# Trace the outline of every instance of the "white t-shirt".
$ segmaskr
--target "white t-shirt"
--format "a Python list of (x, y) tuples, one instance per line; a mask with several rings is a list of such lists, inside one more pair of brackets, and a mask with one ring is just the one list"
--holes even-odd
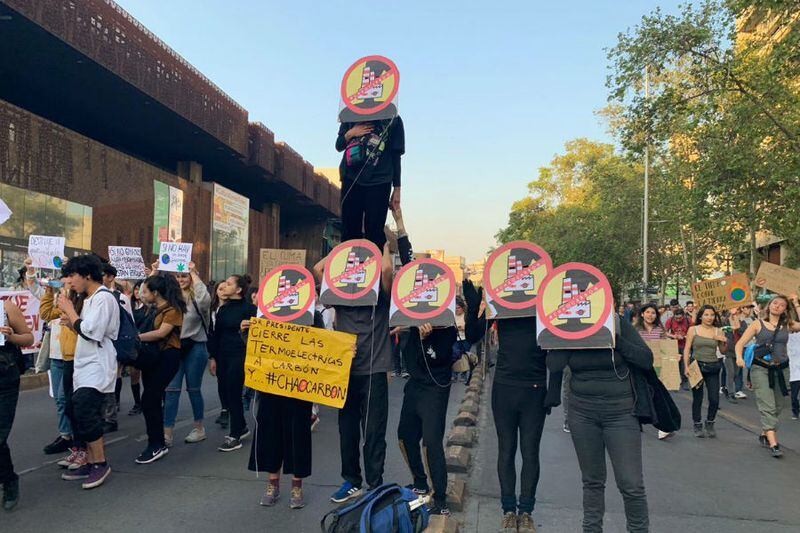
[(74, 389), (93, 388), (103, 393), (114, 393), (117, 369), (116, 351), (112, 342), (117, 338), (119, 327), (119, 306), (113, 294), (104, 287), (100, 287), (84, 301), (81, 317), (80, 332), (77, 342), (74, 365)]
[(790, 333), (787, 345), (788, 357), (789, 357), (790, 381), (800, 381), (800, 333)]

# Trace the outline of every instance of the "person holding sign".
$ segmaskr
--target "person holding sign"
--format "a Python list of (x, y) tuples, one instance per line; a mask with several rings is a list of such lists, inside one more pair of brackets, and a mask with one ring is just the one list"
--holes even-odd
[(783, 453), (777, 438), (780, 415), (785, 405), (788, 394), (787, 385), (790, 381), (788, 349), (789, 333), (800, 332), (800, 322), (794, 321), (789, 311), (790, 302), (796, 313), (800, 313), (800, 301), (795, 293), (788, 298), (782, 295), (775, 296), (768, 304), (761, 318), (749, 326), (736, 344), (737, 365), (741, 368), (745, 368), (744, 353), (745, 346), (754, 338), (756, 343), (752, 364), (749, 370), (748, 377), (755, 393), (762, 429), (759, 441), (763, 446), (769, 448), (773, 457), (778, 458), (782, 457)]
[[(722, 330), (719, 316), (715, 308), (710, 305), (703, 305), (697, 312), (698, 325), (691, 328), (688, 332), (683, 357), (686, 378), (690, 373), (689, 367), (690, 357), (696, 361), (702, 374), (703, 382), (692, 389), (692, 415), (694, 426), (694, 435), (699, 438), (715, 438), (716, 434), (714, 426), (716, 413), (719, 407), (720, 373), (722, 364), (717, 356), (717, 351), (725, 352), (727, 344), (727, 338)], [(708, 406), (706, 422), (704, 427), (702, 420), (703, 389), (705, 385), (708, 391)]]
[(17, 505), (19, 498), (19, 478), (14, 469), (8, 444), (8, 439), (15, 417), (20, 387), (20, 373), (23, 362), (20, 347), (30, 346), (34, 341), (34, 337), (20, 310), (9, 298), (2, 301), (0, 329), (0, 339), (4, 340), (0, 346), (0, 482), (3, 486), (3, 507), (6, 511), (10, 511)]

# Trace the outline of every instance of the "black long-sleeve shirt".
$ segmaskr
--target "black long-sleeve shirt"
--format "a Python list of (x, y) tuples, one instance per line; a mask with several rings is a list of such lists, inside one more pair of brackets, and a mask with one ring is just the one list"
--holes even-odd
[(415, 327), (409, 328), (409, 336), (402, 352), (406, 370), (410, 373), (410, 380), (427, 385), (443, 387), (450, 384), (451, 377), (452, 355), (453, 346), (457, 338), (456, 327), (452, 327), (434, 329), (429, 336), (420, 342), (419, 329)]
[[(385, 128), (389, 128), (384, 137), (382, 152), (375, 163), (370, 163), (369, 167), (359, 166), (347, 166), (346, 157), (343, 157), (340, 167), (340, 177), (343, 183), (350, 183), (358, 176), (358, 184), (362, 186), (380, 185), (390, 183), (395, 187), (401, 187), (401, 157), (405, 151), (405, 137), (403, 120), (399, 116), (391, 120), (373, 121), (373, 134), (380, 135)], [(337, 151), (341, 152), (345, 150), (349, 143), (345, 138), (345, 133), (357, 124), (367, 124), (345, 122), (340, 125), (335, 145)]]
[(211, 358), (230, 357), (244, 357), (247, 345), (241, 332), (241, 322), (257, 315), (257, 309), (253, 304), (242, 299), (228, 301), (219, 308), (208, 336), (208, 350)]
[(539, 347), (536, 337), (536, 317), (497, 319), (498, 337), (499, 344), (495, 372), (495, 382), (508, 385), (529, 386), (535, 385), (542, 386), (547, 384), (548, 371), (546, 361), (548, 353)]

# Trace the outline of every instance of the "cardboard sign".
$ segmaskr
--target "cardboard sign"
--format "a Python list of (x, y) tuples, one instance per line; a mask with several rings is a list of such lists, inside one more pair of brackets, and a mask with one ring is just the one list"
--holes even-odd
[(535, 316), (536, 312), (536, 303), (542, 281), (552, 271), (552, 261), (548, 253), (537, 245), (524, 241), (515, 241), (506, 244), (495, 250), (488, 258), (483, 272), (483, 284), (489, 317), (498, 319)]
[(160, 246), (159, 257), (159, 264), (158, 268), (160, 271), (179, 272), (188, 272), (192, 256), (193, 243), (162, 242)]
[(127, 280), (136, 280), (146, 278), (145, 266), (140, 247), (109, 246), (108, 251), (110, 263), (117, 269), (117, 278)]
[(665, 358), (661, 360), (661, 365), (656, 371), (660, 380), (667, 390), (672, 391), (677, 391), (680, 389), (681, 381), (679, 362), (677, 358)]
[(326, 259), (320, 294), (320, 302), (325, 305), (362, 306), (373, 306), (377, 304), (379, 287), (381, 275), (382, 257), (377, 247), (370, 241), (361, 239), (347, 241), (334, 248)]
[(390, 326), (418, 326), (429, 323), (436, 328), (455, 325), (455, 299), (457, 283), (452, 269), (445, 264), (435, 259), (420, 259), (407, 264), (398, 272), (393, 281), (390, 311)]
[(615, 323), (613, 313), (613, 296), (611, 287), (605, 275), (595, 267), (584, 263), (567, 263), (556, 268), (541, 284), (537, 304), (537, 338), (541, 349), (574, 349), (613, 348), (615, 340)]
[(314, 317), (316, 294), (316, 286), (312, 274), (302, 266), (292, 265), (282, 265), (272, 270), (262, 279), (257, 296), (257, 305), (262, 315), (269, 320), (305, 325), (313, 325)]
[(32, 261), (32, 266), (39, 268), (54, 269), (61, 269), (63, 262), (65, 242), (65, 237), (29, 235), (28, 254)]
[(350, 369), (356, 346), (356, 336), (349, 334), (311, 327), (254, 318), (249, 329), (245, 366), (245, 385), (259, 391), (326, 405), (341, 409), (346, 401)]
[(679, 370), (679, 353), (677, 340), (673, 339), (660, 339), (658, 340), (644, 340), (653, 353), (653, 361), (654, 367), (659, 378), (668, 390), (679, 390), (681, 380)]
[(699, 385), (703, 383), (703, 378), (702, 373), (698, 364), (696, 360), (692, 360), (689, 365), (688, 370), (688, 379), (690, 387), (693, 389), (697, 388)]
[(282, 265), (294, 265), (305, 266), (306, 260), (306, 250), (292, 249), (281, 249), (261, 248), (259, 259), (259, 279), (263, 279), (266, 274), (275, 268)]
[(386, 119), (395, 117), (398, 113), (397, 104), (397, 99), (399, 88), (400, 74), (394, 62), (383, 56), (373, 55), (359, 59), (347, 69), (342, 81), (340, 91), (341, 96), (339, 118), (340, 122), (355, 122)]
[(38, 353), (41, 345), (44, 324), (39, 315), (40, 301), (27, 290), (20, 290), (18, 291), (6, 291), (0, 292), (0, 303), (9, 298), (20, 310), (27, 324), (34, 336), (34, 345), (22, 348), (23, 354)]
[(730, 276), (706, 280), (692, 284), (691, 291), (696, 308), (706, 305), (711, 305), (719, 312), (725, 310), (747, 305), (753, 302), (747, 274), (739, 273)]
[(762, 261), (755, 279), (755, 285), (761, 288), (764, 288), (775, 293), (785, 295), (796, 294), (800, 293), (800, 271), (780, 266), (766, 261)]

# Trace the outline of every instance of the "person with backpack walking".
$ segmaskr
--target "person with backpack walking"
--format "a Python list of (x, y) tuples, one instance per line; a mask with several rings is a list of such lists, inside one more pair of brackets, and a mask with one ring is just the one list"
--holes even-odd
[(104, 427), (103, 410), (106, 395), (114, 392), (117, 373), (117, 352), (114, 343), (119, 334), (121, 306), (112, 293), (102, 285), (102, 263), (97, 256), (91, 254), (70, 258), (62, 268), (62, 275), (68, 279), (73, 291), (84, 296), (79, 316), (73, 300), (63, 295), (58, 298), (58, 307), (65, 316), (65, 324), (78, 334), (75, 352), (73, 382), (74, 391), (71, 397), (71, 406), (74, 437), (77, 441), (87, 443), (86, 463), (61, 475), (63, 480), (82, 480), (82, 489), (92, 489), (104, 484), (112, 471), (106, 459), (103, 432)]
[(181, 355), (181, 331), (184, 317), (187, 308), (178, 283), (173, 276), (166, 274), (156, 274), (147, 278), (142, 286), (142, 300), (153, 307), (152, 330), (140, 333), (139, 339), (148, 351), (153, 353), (142, 361), (142, 379), (144, 387), (142, 398), (142, 407), (147, 431), (148, 441), (147, 448), (134, 460), (138, 464), (150, 464), (162, 458), (169, 451), (166, 445), (164, 431), (164, 416), (162, 401), (167, 387), (174, 377), (179, 367)]
[(750, 348), (753, 352), (753, 358), (748, 374), (748, 381), (751, 382), (760, 416), (762, 433), (759, 437), (760, 444), (769, 449), (772, 456), (780, 459), (783, 455), (777, 436), (780, 415), (785, 405), (791, 376), (789, 368), (788, 343), (790, 333), (800, 331), (800, 322), (794, 321), (790, 313), (790, 303), (796, 312), (800, 312), (800, 303), (796, 294), (788, 296), (777, 295), (770, 301), (759, 320), (750, 324), (736, 345), (737, 366), (745, 369), (744, 350), (751, 339), (755, 339), (755, 344)]
[(168, 448), (173, 445), (173, 432), (178, 410), (182, 385), (185, 379), (194, 419), (194, 426), (189, 434), (183, 440), (187, 443), (197, 443), (206, 439), (206, 432), (203, 424), (204, 416), (204, 402), (201, 388), (203, 376), (208, 362), (208, 353), (206, 348), (211, 298), (205, 285), (199, 277), (194, 264), (189, 262), (189, 273), (176, 273), (175, 277), (180, 287), (187, 308), (181, 329), (181, 357), (178, 370), (166, 390), (164, 405), (164, 426), (165, 442)]
[[(698, 325), (693, 326), (688, 332), (683, 357), (685, 374), (688, 379), (690, 358), (697, 362), (704, 380), (692, 390), (692, 412), (694, 435), (699, 438), (716, 438), (715, 417), (719, 407), (721, 363), (717, 355), (717, 351), (726, 352), (727, 338), (722, 330), (719, 316), (715, 308), (710, 305), (704, 305), (698, 310), (697, 317)], [(705, 426), (702, 421), (702, 409), (704, 386), (708, 392), (708, 407)]]

